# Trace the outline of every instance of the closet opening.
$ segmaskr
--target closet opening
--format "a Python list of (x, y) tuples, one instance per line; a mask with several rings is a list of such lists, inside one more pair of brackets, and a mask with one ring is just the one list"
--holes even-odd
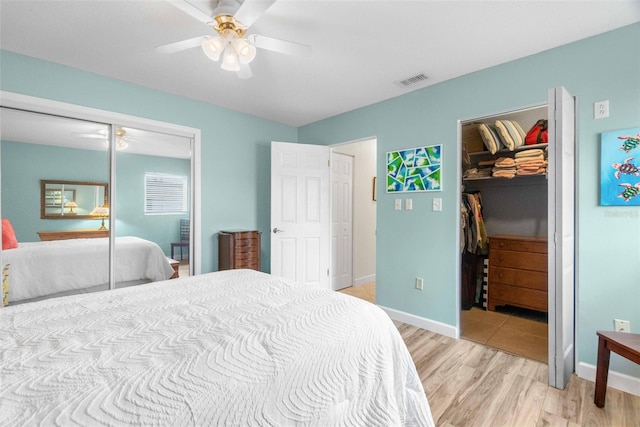
[(460, 323), (461, 337), (509, 353), (548, 364), (549, 345), (548, 304), (548, 196), (550, 191), (547, 177), (548, 143), (539, 141), (530, 145), (524, 142), (524, 136), (538, 121), (547, 119), (547, 105), (502, 114), (482, 117), (461, 122), (462, 155), (461, 176), (460, 308)]

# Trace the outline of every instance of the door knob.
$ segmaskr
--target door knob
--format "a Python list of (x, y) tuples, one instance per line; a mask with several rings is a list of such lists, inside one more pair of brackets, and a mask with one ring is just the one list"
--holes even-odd
[(278, 229), (277, 227), (273, 229), (273, 233), (280, 233), (285, 231), (281, 229)]

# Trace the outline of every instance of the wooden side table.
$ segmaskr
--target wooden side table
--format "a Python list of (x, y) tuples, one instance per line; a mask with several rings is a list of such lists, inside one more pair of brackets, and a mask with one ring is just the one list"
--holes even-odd
[(594, 401), (595, 405), (601, 408), (604, 407), (608, 377), (610, 353), (612, 351), (640, 365), (640, 334), (636, 334), (621, 332), (598, 331), (597, 334), (599, 338), (598, 345), (598, 352)]

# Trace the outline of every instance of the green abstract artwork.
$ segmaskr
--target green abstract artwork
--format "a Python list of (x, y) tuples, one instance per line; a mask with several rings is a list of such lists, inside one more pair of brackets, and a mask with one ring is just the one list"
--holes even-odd
[(387, 152), (387, 193), (406, 192), (433, 191), (442, 191), (441, 171), (442, 159), (442, 145), (428, 146)]

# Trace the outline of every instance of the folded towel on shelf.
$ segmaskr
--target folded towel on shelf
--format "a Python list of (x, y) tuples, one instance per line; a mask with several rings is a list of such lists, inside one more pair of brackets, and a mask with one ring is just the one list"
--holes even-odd
[(536, 175), (541, 175), (545, 174), (547, 169), (545, 168), (540, 168), (536, 169), (518, 169), (517, 171), (517, 175), (521, 176)]
[(508, 157), (499, 157), (495, 162), (495, 166), (498, 167), (508, 167), (515, 166), (515, 159)]
[(544, 157), (544, 151), (541, 149), (530, 149), (526, 150), (522, 150), (514, 154), (516, 159), (520, 158), (539, 157), (545, 158)]
[(549, 162), (543, 159), (516, 159), (516, 163), (517, 167), (526, 166), (546, 166)]
[(512, 178), (516, 175), (516, 171), (515, 169), (511, 169), (497, 170), (494, 169), (492, 177), (503, 178)]

